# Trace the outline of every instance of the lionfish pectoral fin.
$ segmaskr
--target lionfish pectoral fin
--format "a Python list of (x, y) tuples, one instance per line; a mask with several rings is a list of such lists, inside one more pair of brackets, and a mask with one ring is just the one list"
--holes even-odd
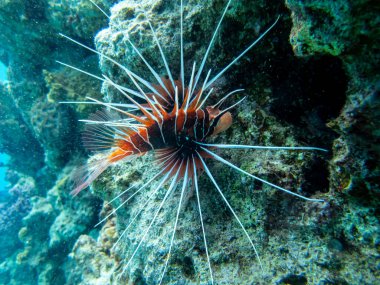
[(232, 125), (232, 120), (233, 122), (232, 116), (230, 112), (227, 112), (221, 116), (216, 125), (214, 130), (211, 135), (214, 136), (226, 130)]
[(115, 133), (115, 127), (109, 124), (116, 122), (122, 118), (116, 113), (112, 113), (105, 109), (103, 110), (99, 110), (91, 115), (87, 120), (83, 120), (86, 124), (85, 130), (82, 134), (82, 141), (84, 148), (92, 152), (104, 151), (110, 149), (115, 146), (115, 141), (114, 137)]

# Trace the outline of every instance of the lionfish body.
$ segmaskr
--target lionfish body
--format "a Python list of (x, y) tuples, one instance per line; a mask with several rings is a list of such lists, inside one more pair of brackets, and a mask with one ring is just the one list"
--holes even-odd
[[(198, 170), (202, 168), (202, 164), (196, 153), (202, 154), (202, 158), (207, 156), (196, 143), (204, 143), (208, 137), (216, 135), (230, 127), (232, 123), (232, 116), (230, 112), (219, 110), (216, 105), (203, 108), (201, 100), (202, 90), (195, 92), (194, 96), (190, 96), (190, 89), (186, 88), (182, 93), (181, 81), (176, 81), (176, 91), (166, 84), (166, 89), (172, 90), (168, 94), (161, 92), (156, 98), (155, 94), (146, 93), (148, 103), (144, 106), (136, 102), (136, 106), (145, 116), (139, 116), (119, 110), (121, 114), (137, 121), (139, 125), (134, 127), (119, 120), (120, 123), (113, 123), (108, 120), (102, 121), (98, 119), (109, 119), (106, 113), (102, 112), (92, 117), (98, 123), (104, 122), (101, 126), (90, 124), (83, 138), (85, 146), (91, 150), (111, 149), (95, 166), (86, 178), (72, 191), (75, 195), (85, 188), (109, 166), (130, 157), (143, 155), (150, 151), (157, 151), (157, 161), (164, 161), (164, 168), (168, 169), (176, 165), (182, 169), (177, 177), (177, 181), (183, 177), (185, 172), (182, 170), (188, 162), (188, 171), (193, 172), (193, 162)], [(179, 160), (183, 160), (181, 166), (178, 165)]]
[[(247, 238), (262, 269), (261, 262), (255, 246), (247, 231), (220, 188), (206, 163), (206, 159), (214, 159), (241, 173), (286, 193), (308, 201), (319, 202), (323, 200), (304, 197), (258, 177), (242, 169), (218, 155), (213, 150), (234, 149), (275, 150), (325, 150), (313, 147), (254, 146), (250, 145), (207, 144), (207, 139), (224, 131), (232, 125), (232, 116), (229, 110), (239, 104), (244, 98), (229, 107), (221, 108), (228, 98), (242, 89), (237, 89), (227, 94), (216, 104), (209, 106), (205, 105), (213, 89), (212, 84), (264, 37), (275, 25), (278, 19), (250, 45), (229, 64), (212, 78), (210, 69), (202, 82), (201, 78), (205, 64), (216, 37), (219, 28), (231, 2), (229, 0), (214, 32), (197, 72), (195, 62), (186, 85), (185, 82), (183, 48), (183, 5), (181, 0), (181, 57), (180, 62), (181, 72), (179, 80), (173, 80), (168, 64), (152, 25), (148, 22), (157, 45), (167, 72), (168, 78), (161, 78), (130, 40), (128, 41), (156, 79), (158, 84), (150, 83), (109, 56), (84, 45), (69, 37), (61, 34), (65, 38), (99, 55), (113, 63), (126, 73), (136, 89), (124, 87), (114, 82), (106, 76), (100, 77), (67, 64), (62, 64), (96, 78), (118, 90), (129, 102), (125, 104), (107, 103), (91, 98), (86, 102), (68, 102), (83, 104), (94, 104), (108, 108), (106, 112), (97, 112), (87, 120), (83, 120), (88, 126), (84, 139), (85, 146), (91, 150), (100, 151), (100, 156), (87, 164), (87, 172), (77, 184), (72, 194), (77, 194), (88, 186), (111, 165), (143, 155), (151, 151), (156, 152), (156, 161), (160, 167), (158, 173), (140, 187), (133, 185), (112, 199), (110, 203), (132, 190), (138, 189), (98, 224), (109, 218), (135, 195), (150, 185), (154, 180), (159, 180), (158, 185), (122, 233), (114, 246), (116, 246), (158, 190), (168, 183), (169, 186), (163, 199), (129, 260), (125, 262), (124, 271), (128, 266), (148, 234), (163, 206), (178, 184), (182, 181), (181, 193), (175, 222), (165, 263), (159, 283), (161, 285), (169, 261), (185, 191), (191, 186), (195, 191), (211, 283), (213, 284), (213, 274), (207, 244), (205, 228), (203, 222), (198, 183), (199, 173), (206, 173), (227, 207), (231, 212)], [(111, 110), (118, 115), (113, 115)]]

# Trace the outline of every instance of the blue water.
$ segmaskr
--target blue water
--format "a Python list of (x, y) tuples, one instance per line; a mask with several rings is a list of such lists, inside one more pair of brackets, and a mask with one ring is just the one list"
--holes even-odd
[[(1, 153), (0, 154), (0, 191), (6, 190), (5, 189), (6, 184), (5, 178), (6, 167), (1, 167), (1, 164), (5, 163), (9, 160), (9, 156), (5, 154)], [(7, 80), (7, 76), (6, 71), (7, 73), (7, 68), (1, 61), (0, 64), (0, 81), (2, 81)]]
[(6, 71), (7, 73), (7, 68), (0, 60), (0, 81), (2, 81), (7, 80), (7, 76)]
[[(5, 175), (6, 169), (5, 167), (1, 167), (1, 164), (0, 166), (0, 192), (5, 190), (5, 185), (6, 187), (7, 183), (5, 180)], [(0, 154), (0, 164), (5, 163), (7, 163), (9, 159), (9, 156), (5, 154), (1, 153)]]

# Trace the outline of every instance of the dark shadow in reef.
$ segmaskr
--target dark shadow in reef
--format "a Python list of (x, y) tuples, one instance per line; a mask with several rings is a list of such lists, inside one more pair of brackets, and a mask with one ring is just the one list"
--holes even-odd
[[(338, 58), (330, 56), (318, 56), (306, 58), (289, 57), (282, 57), (281, 61), (274, 64), (272, 80), (273, 100), (271, 104), (270, 110), (277, 118), (293, 125), (296, 137), (307, 145), (312, 145), (325, 148), (330, 151), (333, 142), (339, 135), (327, 127), (327, 123), (338, 116), (345, 102), (347, 85), (348, 80), (343, 69), (342, 62)], [(327, 160), (320, 157), (316, 157), (313, 164), (304, 170), (305, 176), (305, 184), (301, 186), (304, 192), (311, 194), (321, 191), (325, 192), (329, 189), (328, 174), (328, 165)], [(331, 156), (330, 152), (327, 156)]]
[(317, 137), (323, 137), (331, 139), (336, 136), (325, 124), (338, 116), (345, 102), (347, 84), (348, 80), (343, 69), (341, 60), (335, 57), (329, 56), (319, 56), (301, 59), (287, 56), (288, 57), (281, 57), (281, 61), (274, 64), (272, 80), (273, 100), (270, 109), (278, 118), (310, 132), (310, 135)]
[[(346, 101), (346, 93), (348, 81), (342, 62), (338, 57), (323, 55), (317, 55), (300, 58), (295, 56), (289, 41), (289, 36), (292, 25), (287, 8), (274, 5), (277, 9), (272, 8), (272, 15), (283, 15), (278, 24), (257, 46), (239, 61), (238, 68), (234, 68), (226, 74), (226, 82), (232, 82), (235, 88), (243, 87), (256, 97), (252, 99), (259, 105), (285, 125), (292, 126), (292, 131), (296, 139), (301, 145), (316, 146), (331, 150), (333, 141), (338, 137), (337, 133), (326, 125), (338, 117)], [(320, 192), (327, 192), (329, 188), (329, 178), (328, 161), (332, 155), (331, 151), (327, 153), (315, 152), (315, 162), (304, 169), (306, 183), (302, 186), (302, 192), (308, 196)], [(226, 19), (227, 24), (223, 27), (222, 34), (237, 38), (226, 43), (218, 53), (225, 53), (227, 58), (232, 58), (253, 40), (249, 37), (238, 38), (239, 32), (243, 28), (237, 19)], [(270, 88), (271, 92), (269, 100), (262, 97), (259, 91), (266, 87)]]

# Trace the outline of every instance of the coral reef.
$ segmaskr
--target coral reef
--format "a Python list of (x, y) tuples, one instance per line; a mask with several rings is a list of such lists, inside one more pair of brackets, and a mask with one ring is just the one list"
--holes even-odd
[[(92, 42), (91, 36), (98, 31), (99, 27), (105, 26), (107, 22), (107, 18), (103, 17), (90, 1), (63, 0), (52, 0), (47, 2), (45, 7), (45, 15), (51, 27), (52, 27), (57, 31), (63, 32), (70, 36), (83, 39), (90, 43)], [(104, 7), (109, 7), (111, 3), (116, 1), (102, 0), (100, 5)]]
[(20, 177), (18, 181), (13, 186), (9, 191), (10, 197), (6, 202), (0, 204), (0, 214), (1, 218), (0, 223), (0, 234), (2, 242), (0, 249), (0, 257), (2, 260), (15, 252), (20, 246), (20, 242), (17, 235), (19, 230), (22, 225), (22, 218), (30, 211), (31, 207), (30, 197), (34, 195), (33, 191), (35, 187), (33, 178), (29, 177)]
[(87, 235), (83, 235), (79, 237), (72, 251), (69, 255), (69, 259), (66, 265), (66, 271), (68, 284), (110, 284), (112, 281), (112, 276), (119, 263), (116, 257), (112, 254), (110, 250), (117, 239), (115, 219), (113, 219), (108, 221), (102, 228), (97, 239)]
[[(262, 154), (229, 154), (234, 162), (242, 161), (242, 167), (269, 179), (279, 175), (278, 183), (287, 186), (302, 185), (304, 190), (310, 194), (329, 191), (328, 204), (322, 206), (306, 205), (275, 193), (254, 201), (240, 193), (242, 178), (214, 165), (216, 178), (226, 189), (227, 195), (247, 224), (254, 225), (251, 233), (263, 247), (264, 254), (262, 258), (265, 267), (277, 270), (264, 275), (264, 284), (276, 281), (280, 283), (354, 283), (358, 278), (364, 283), (373, 283), (376, 277), (371, 273), (376, 271), (376, 256), (368, 253), (376, 251), (379, 225), (374, 206), (379, 204), (376, 198), (371, 205), (332, 194), (340, 188), (335, 181), (341, 176), (332, 171), (330, 175), (330, 185), (326, 178), (329, 172), (323, 158), (318, 160), (322, 167), (311, 162), (302, 154), (286, 154), (286, 163), (279, 159), (285, 155), (277, 152), (278, 157)], [(349, 102), (351, 81), (364, 76), (350, 73), (345, 58), (362, 62), (361, 53), (348, 56), (349, 45), (357, 42), (352, 33), (357, 37), (363, 36), (363, 16), (373, 19), (368, 12), (354, 21), (344, 1), (333, 4), (321, 1), (300, 2), (288, 0), (287, 4), (292, 13), (293, 26), (290, 41), (296, 55), (309, 58), (292, 58), (281, 64), (276, 58), (276, 54), (291, 56), (287, 47), (269, 48), (264, 55), (259, 51), (257, 68), (239, 66), (239, 71), (246, 76), (240, 82), (249, 81), (247, 74), (255, 70), (266, 69), (270, 75), (272, 70), (259, 62), (265, 58), (269, 58), (280, 65), (272, 68), (276, 77), (286, 72), (285, 78), (275, 78), (263, 75), (248, 86), (252, 99), (237, 116), (241, 126), (235, 126), (221, 141), (242, 142), (268, 145), (285, 144), (299, 144), (285, 128), (286, 124), (272, 119), (265, 110), (268, 104), (272, 113), (296, 126), (294, 132), (297, 137), (312, 143), (318, 142), (328, 148), (335, 147), (342, 138), (333, 126), (335, 118), (345, 114), (344, 102)], [(144, 55), (151, 59), (160, 58), (157, 49), (152, 51), (152, 38), (139, 6), (126, 2), (122, 2), (113, 8), (112, 28), (101, 32), (96, 38), (98, 50), (127, 63), (140, 73), (145, 71), (135, 63), (137, 56), (123, 39), (127, 34), (136, 42)], [(207, 277), (207, 272), (199, 273), (198, 268), (204, 268), (199, 260), (199, 253), (204, 256), (201, 240), (194, 244), (194, 234), (184, 231), (200, 227), (196, 222), (195, 205), (192, 210), (186, 209), (178, 233), (179, 239), (172, 257), (171, 269), (167, 280), (191, 280), (196, 283)], [(141, 250), (138, 261), (130, 265), (129, 274), (130, 282), (141, 280), (151, 284), (159, 278), (166, 251), (163, 240), (169, 236), (168, 221), (173, 220), (165, 214), (175, 212), (176, 203), (170, 202), (157, 224), (158, 230), (154, 230)], [(237, 285), (262, 280), (260, 273), (252, 273), (246, 265), (255, 257), (242, 255), (230, 261), (229, 256), (236, 256), (224, 245), (227, 241), (213, 237), (212, 233), (231, 236), (232, 229), (224, 230), (217, 221), (229, 213), (225, 209), (220, 213), (205, 213), (216, 222), (208, 226), (212, 241), (210, 248), (217, 248), (219, 260), (211, 254), (216, 279), (223, 284), (238, 269), (240, 277), (233, 278)], [(200, 5), (189, 5), (185, 9), (189, 26), (185, 27), (184, 35), (199, 33), (186, 42), (185, 49), (190, 58), (204, 52), (204, 46), (197, 46), (205, 35), (210, 35), (213, 24), (207, 22), (199, 24), (197, 17), (204, 17), (203, 22), (216, 18), (206, 15), (216, 9), (207, 3), (201, 9), (202, 15), (198, 16)], [(170, 39), (179, 37), (170, 30), (172, 8), (160, 6), (159, 15), (152, 16), (160, 2), (142, 9), (156, 22), (158, 37), (169, 50), (169, 62), (178, 58), (178, 43)], [(114, 185), (122, 185), (120, 191), (127, 186), (121, 181), (138, 181), (134, 172), (146, 174), (139, 162), (132, 169), (107, 174), (115, 180), (94, 185), (98, 194), (109, 201), (109, 193), (103, 193), (103, 189), (112, 189)], [(251, 14), (247, 11), (259, 11), (260, 3), (247, 7), (237, 20), (227, 13), (226, 24), (230, 29), (237, 28), (242, 23), (251, 22), (243, 16)], [(214, 65), (224, 66), (228, 61), (228, 54), (240, 48), (229, 49), (229, 41), (216, 49), (221, 56), (212, 56)], [(353, 172), (362, 175), (357, 179), (370, 185), (374, 192), (380, 189), (373, 182), (378, 175), (377, 171), (367, 171), (361, 167)], [(361, 112), (369, 122), (376, 122), (376, 91), (372, 89), (367, 112)], [(124, 76), (115, 73), (115, 66), (103, 59), (101, 68), (118, 82), (124, 82)], [(139, 227), (130, 227), (126, 244), (132, 244), (142, 233)], [(215, 200), (214, 195), (210, 194), (205, 199), (205, 208), (225, 208)], [(362, 253), (354, 257), (348, 248), (356, 246), (360, 239), (366, 244)], [(147, 208), (140, 219), (141, 224), (147, 223), (159, 201), (155, 201), (151, 211)], [(239, 248), (244, 248), (244, 239), (237, 230), (231, 238)], [(377, 155), (363, 152), (356, 162), (360, 164), (368, 159), (378, 161)], [(256, 91), (264, 89), (269, 80), (273, 87), (264, 97)], [(365, 80), (376, 74), (370, 66), (379, 60), (374, 60), (361, 69), (372, 70)], [(323, 10), (336, 18), (328, 24)], [(359, 87), (360, 93), (373, 85), (366, 82)], [(361, 268), (365, 259), (367, 269), (362, 268), (360, 278), (355, 273), (357, 268)], [(134, 201), (129, 208), (132, 214), (140, 202)], [(222, 85), (231, 80), (236, 84), (236, 74), (232, 74)], [(240, 34), (241, 38), (254, 27), (248, 27)], [(334, 154), (331, 161), (340, 160), (341, 154)], [(364, 172), (371, 175), (369, 182), (363, 176)], [(361, 104), (354, 104), (355, 110), (362, 110)], [(256, 209), (253, 213), (238, 205)], [(132, 215), (121, 211), (118, 217), (127, 216)], [(351, 126), (354, 120), (342, 119)], [(376, 50), (370, 50), (370, 56), (376, 56)], [(292, 65), (292, 71), (280, 69)], [(298, 84), (293, 83), (305, 71)], [(230, 35), (231, 44), (238, 42)], [(364, 2), (354, 9), (366, 7)], [(128, 247), (126, 251), (131, 255), (134, 251)], [(284, 256), (278, 257), (276, 252), (284, 252)], [(368, 53), (368, 44), (361, 43)], [(368, 32), (369, 42), (375, 40)], [(345, 167), (353, 167), (352, 163), (345, 163)], [(349, 185), (359, 191), (362, 187)], [(326, 24), (321, 24), (318, 19), (326, 20)], [(302, 169), (305, 177), (296, 172)], [(281, 10), (273, 6), (269, 11)], [(256, 29), (265, 25), (257, 23)], [(288, 113), (283, 106), (290, 106)], [(209, 189), (211, 185), (206, 184), (205, 189)], [(327, 107), (325, 99), (331, 103)], [(336, 9), (342, 12), (337, 16)], [(302, 219), (298, 214), (304, 212)], [(339, 57), (345, 51), (345, 57)], [(288, 243), (283, 244), (284, 237)], [(362, 133), (354, 135), (361, 137)]]
[[(328, 231), (332, 238), (339, 241), (341, 258), (338, 270), (344, 273), (349, 258), (361, 261), (357, 266), (345, 272), (340, 282), (367, 284), (376, 283), (375, 279), (378, 275), (371, 276), (370, 272), (376, 272), (376, 257), (378, 253), (380, 230), (380, 225), (377, 213), (379, 202), (379, 184), (380, 170), (378, 162), (380, 157), (380, 151), (378, 147), (379, 137), (375, 126), (379, 119), (379, 82), (380, 78), (377, 67), (380, 60), (376, 28), (379, 24), (380, 20), (371, 6), (371, 1), (356, 1), (352, 2), (342, 1), (297, 1), (287, 0), (287, 4), (292, 13), (293, 27), (289, 38), (296, 56), (309, 57), (321, 54), (329, 54), (341, 61), (347, 80), (347, 86), (345, 94), (345, 102), (338, 115), (326, 124), (339, 134), (332, 146), (333, 156), (330, 162), (330, 188), (334, 198), (335, 210), (332, 228)], [(369, 272), (366, 274), (356, 275), (354, 272)]]
[[(12, 164), (13, 168), (28, 174), (34, 174), (43, 164), (43, 160), (41, 159), (42, 149), (35, 137), (34, 138), (31, 131), (23, 120), (20, 114), (16, 111), (16, 107), (10, 96), (9, 85), (1, 84), (0, 87), (0, 115), (1, 119), (0, 124), (0, 153), (6, 153), (10, 156), (11, 160), (10, 164)], [(26, 156), (24, 152), (20, 151), (20, 147), (28, 143), (28, 150), (30, 153)], [(24, 163), (17, 163), (22, 161)]]
[[(202, 207), (214, 279), (217, 284), (375, 284), (379, 278), (379, 160), (380, 156), (378, 124), (380, 118), (377, 27), (380, 21), (370, 0), (346, 1), (309, 0), (263, 1), (232, 1), (205, 68), (215, 73), (224, 67), (281, 14), (280, 22), (262, 41), (215, 84), (215, 95), (209, 101), (214, 102), (227, 91), (244, 86), (247, 99), (233, 112), (234, 124), (230, 130), (216, 138), (215, 142), (264, 145), (315, 145), (332, 150), (326, 155), (311, 152), (223, 151), (224, 157), (249, 172), (306, 196), (323, 198), (326, 203), (309, 203), (277, 191), (210, 160), (210, 169), (256, 245), (264, 268), (262, 272), (251, 246), (231, 214), (205, 175), (200, 177)], [(95, 106), (59, 104), (63, 101), (83, 101), (88, 97), (117, 102), (124, 100), (112, 87), (56, 63), (56, 59), (98, 75), (102, 73), (121, 84), (131, 88), (127, 75), (111, 62), (71, 43), (57, 35), (61, 32), (117, 60), (150, 81), (154, 80), (129, 43), (129, 38), (159, 73), (165, 76), (166, 71), (147, 21), (151, 21), (176, 79), (179, 73), (179, 1), (150, 0), (138, 1), (94, 1), (111, 14), (109, 20), (87, 0), (16, 0), (0, 2), (0, 58), (8, 67), (9, 81), (0, 85), (0, 151), (11, 155), (8, 180), (12, 184), (8, 200), (0, 205), (0, 238), (7, 241), (0, 246), (0, 284), (157, 284), (165, 264), (179, 198), (178, 191), (169, 199), (129, 267), (125, 269), (125, 262), (130, 258), (162, 199), (165, 188), (145, 206), (157, 183), (135, 196), (111, 218), (94, 228), (98, 220), (107, 216), (133, 193), (127, 194), (109, 204), (105, 203), (132, 185), (142, 185), (156, 173), (153, 155), (147, 155), (109, 169), (95, 181), (90, 190), (74, 198), (69, 195), (71, 177), (78, 174), (75, 169), (87, 160), (80, 142), (80, 126), (77, 122), (96, 110)], [(189, 193), (183, 206), (167, 273), (164, 279), (165, 284), (205, 284), (210, 280), (196, 199)], [(185, 71), (188, 75), (194, 59), (200, 62), (226, 1), (204, 1), (188, 0), (184, 5)], [(142, 207), (140, 218), (123, 231)], [(121, 241), (114, 245), (122, 234)]]
[(292, 13), (293, 24), (290, 39), (293, 49), (297, 56), (311, 56), (317, 54), (328, 54), (336, 56), (342, 63), (348, 81), (347, 86), (345, 103), (336, 119), (329, 122), (329, 126), (339, 133), (340, 137), (334, 143), (334, 156), (331, 167), (333, 188), (342, 190), (347, 187), (358, 190), (368, 198), (375, 196), (379, 198), (379, 185), (376, 181), (380, 173), (379, 167), (375, 166), (380, 157), (380, 150), (376, 145), (379, 140), (379, 136), (368, 123), (379, 121), (379, 88), (378, 83), (380, 78), (377, 68), (379, 61), (379, 46), (376, 42), (377, 35), (376, 28), (380, 21), (371, 7), (371, 1), (362, 0), (351, 3), (344, 1), (298, 1), (288, 0), (287, 4)]
[[(66, 261), (67, 255), (80, 235), (91, 230), (92, 225), (96, 222), (99, 205), (98, 201), (95, 197), (88, 195), (80, 200), (72, 200), (69, 194), (70, 189), (69, 176), (70, 166), (63, 171), (63, 176), (57, 180), (55, 185), (48, 191), (46, 196), (38, 195), (38, 189), (33, 189), (34, 193), (30, 194), (28, 208), (27, 210), (18, 213), (22, 218), (22, 227), (18, 229), (18, 238), (23, 244), (12, 258), (7, 259), (0, 265), (0, 282), (4, 284), (50, 284), (54, 280), (60, 284), (65, 284), (65, 273), (62, 269), (62, 264)], [(24, 189), (22, 189), (23, 195), (27, 195), (29, 193)]]
[[(66, 165), (76, 162), (84, 153), (81, 146), (77, 119), (91, 112), (91, 108), (76, 110), (67, 105), (59, 104), (60, 100), (79, 100), (91, 92), (99, 94), (100, 85), (90, 78), (78, 77), (77, 73), (67, 72), (67, 68), (60, 68), (54, 60), (64, 60), (69, 63), (82, 61), (96, 73), (97, 61), (84, 51), (62, 43), (58, 33), (64, 32), (90, 44), (95, 33), (105, 24), (104, 16), (89, 1), (67, 1), (60, 6), (58, 1), (15, 1), (0, 1), (0, 26), (2, 30), (0, 37), (0, 60), (8, 66), (8, 81), (2, 84), (0, 90), (0, 151), (8, 154), (12, 158), (8, 164), (9, 172), (8, 179), (13, 185), (10, 189), (18, 189), (1, 207), (2, 240), (6, 240), (1, 247), (0, 284), (65, 284), (65, 274), (61, 268), (74, 243), (81, 234), (89, 232), (96, 221), (99, 205), (98, 200), (93, 197), (73, 200), (69, 194), (71, 186), (65, 181), (69, 179), (71, 167)], [(80, 8), (84, 14), (92, 14), (92, 17), (81, 17), (80, 27), (78, 21), (72, 21), (72, 25), (67, 25), (70, 15)], [(82, 90), (78, 84), (74, 87), (68, 83), (82, 83)], [(112, 1), (104, 1), (105, 5), (112, 4)], [(59, 11), (62, 17), (59, 21)]]

